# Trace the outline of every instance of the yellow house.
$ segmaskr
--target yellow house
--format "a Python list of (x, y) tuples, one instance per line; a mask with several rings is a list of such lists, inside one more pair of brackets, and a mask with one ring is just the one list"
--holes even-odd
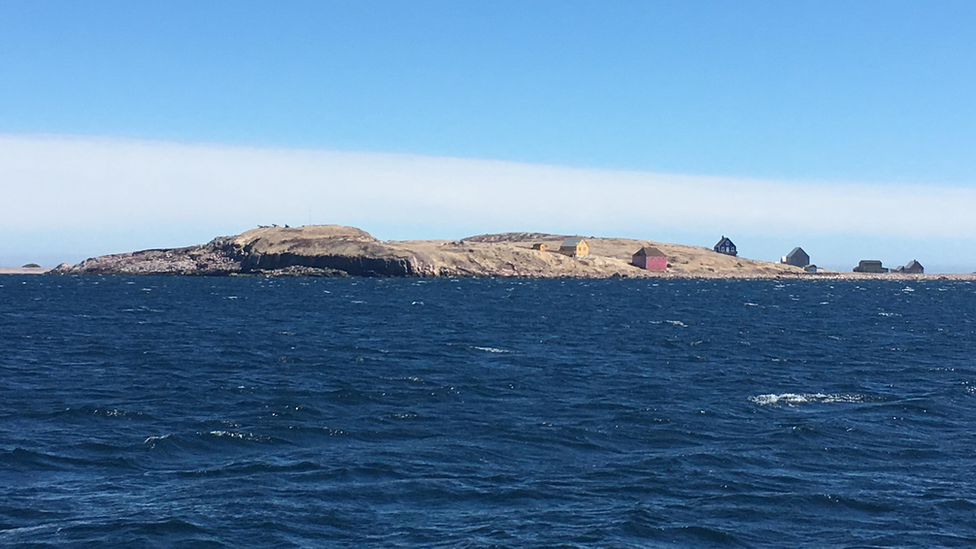
[(533, 245), (532, 249), (542, 251), (546, 251), (546, 245), (543, 243), (538, 243)]
[(572, 237), (564, 240), (560, 246), (559, 253), (571, 257), (584, 256), (589, 255), (589, 249), (588, 245), (582, 237)]

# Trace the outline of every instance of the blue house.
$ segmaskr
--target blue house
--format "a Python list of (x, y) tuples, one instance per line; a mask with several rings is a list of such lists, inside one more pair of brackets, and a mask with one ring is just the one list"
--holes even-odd
[(727, 237), (723, 235), (720, 241), (714, 246), (713, 250), (716, 252), (732, 256), (737, 256), (737, 249), (734, 243)]

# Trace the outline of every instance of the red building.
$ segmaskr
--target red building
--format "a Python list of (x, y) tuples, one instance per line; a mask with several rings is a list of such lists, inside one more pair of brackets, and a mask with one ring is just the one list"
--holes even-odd
[(638, 252), (633, 255), (632, 260), (632, 264), (640, 268), (648, 270), (666, 270), (667, 266), (667, 259), (666, 255), (656, 248), (652, 247), (642, 247)]

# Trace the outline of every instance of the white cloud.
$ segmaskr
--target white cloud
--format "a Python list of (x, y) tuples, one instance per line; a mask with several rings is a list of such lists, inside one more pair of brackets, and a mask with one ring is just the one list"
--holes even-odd
[(478, 227), (496, 231), (530, 229), (597, 234), (631, 234), (665, 228), (703, 233), (745, 232), (758, 235), (801, 234), (819, 235), (854, 234), (924, 238), (972, 238), (976, 233), (976, 190), (954, 187), (820, 183), (695, 176), (576, 168), (508, 162), (409, 155), (194, 144), (87, 137), (0, 135), (0, 229), (129, 229), (190, 223), (234, 227), (273, 223), (305, 223), (311, 211), (315, 223), (356, 223), (369, 231), (369, 224), (436, 227)]

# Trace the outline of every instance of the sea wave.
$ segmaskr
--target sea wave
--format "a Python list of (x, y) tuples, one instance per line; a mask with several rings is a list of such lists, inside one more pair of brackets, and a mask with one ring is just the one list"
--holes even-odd
[(762, 406), (775, 405), (781, 405), (794, 406), (799, 404), (816, 403), (852, 403), (861, 402), (866, 398), (862, 395), (852, 394), (835, 394), (813, 393), (800, 394), (792, 393), (783, 393), (781, 394), (765, 394), (747, 397), (749, 401)]
[(473, 349), (480, 350), (485, 352), (494, 353), (512, 353), (513, 351), (502, 349), (492, 347), (488, 347), (474, 346)]
[(143, 442), (143, 444), (152, 448), (158, 443), (175, 436), (171, 433), (163, 435), (155, 436), (150, 436), (146, 438)]
[[(434, 546), (796, 547), (860, 545), (975, 546), (976, 499), (965, 494), (976, 438), (968, 436), (976, 391), (974, 320), (966, 314), (976, 287), (947, 281), (948, 294), (919, 285), (907, 301), (898, 291), (905, 282), (851, 281), (797, 281), (777, 296), (767, 281), (649, 281), (539, 281), (485, 280), (346, 279), (176, 278), (134, 280), (159, 287), (146, 294), (123, 278), (51, 277), (0, 291), (0, 546), (169, 547), (388, 546), (409, 549)], [(160, 311), (149, 324), (135, 325), (149, 314), (141, 306)], [(951, 536), (930, 518), (952, 525)], [(363, 308), (352, 300), (388, 306)]]
[(280, 442), (280, 440), (273, 437), (263, 436), (245, 432), (240, 432), (221, 430), (212, 430), (202, 434), (220, 438), (226, 438), (252, 442), (267, 443)]

